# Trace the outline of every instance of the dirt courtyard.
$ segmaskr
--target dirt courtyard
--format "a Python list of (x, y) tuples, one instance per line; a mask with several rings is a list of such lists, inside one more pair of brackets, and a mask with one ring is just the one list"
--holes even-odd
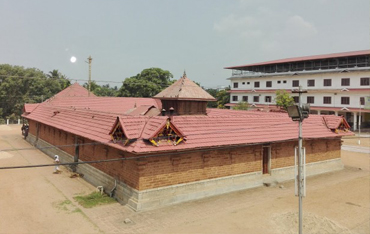
[[(1, 197), (0, 202), (0, 233), (210, 233), (253, 233), (257, 234), (274, 233), (297, 233), (297, 225), (298, 199), (294, 195), (294, 185), (292, 181), (280, 184), (274, 187), (262, 187), (199, 200), (148, 211), (136, 212), (117, 203), (87, 209), (82, 207), (74, 201), (73, 196), (88, 194), (96, 189), (81, 178), (69, 178), (70, 173), (64, 168), (62, 174), (53, 174), (53, 167), (43, 167), (39, 168), (0, 170)], [(370, 154), (342, 150), (342, 160), (345, 165), (344, 170), (307, 178), (307, 195), (303, 200), (304, 228), (303, 233), (348, 233), (355, 234), (370, 233)], [(51, 158), (37, 150), (14, 151), (0, 152), (0, 167), (6, 166), (44, 164), (54, 162)], [(0, 149), (28, 148), (32, 146), (22, 139), (19, 125), (0, 125)], [(370, 147), (370, 138), (361, 138), (361, 147)], [(344, 144), (356, 146), (356, 139), (344, 139)]]

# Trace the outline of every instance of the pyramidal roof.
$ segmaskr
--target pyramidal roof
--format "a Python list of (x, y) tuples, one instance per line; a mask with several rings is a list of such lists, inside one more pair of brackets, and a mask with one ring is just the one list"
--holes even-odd
[(209, 101), (216, 101), (216, 99), (196, 84), (188, 78), (187, 77), (185, 71), (184, 74), (180, 79), (170, 86), (162, 91), (158, 94), (153, 97), (154, 98), (165, 100), (186, 100)]
[[(84, 88), (84, 87), (80, 85), (76, 82), (55, 95), (55, 97), (85, 97), (89, 96), (88, 91), (88, 90)], [(90, 96), (95, 97), (95, 95), (91, 92), (90, 91)]]

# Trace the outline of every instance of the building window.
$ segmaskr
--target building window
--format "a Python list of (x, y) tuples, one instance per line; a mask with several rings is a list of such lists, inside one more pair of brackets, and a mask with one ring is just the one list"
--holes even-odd
[(245, 85), (245, 82), (242, 82), (242, 85)]
[(370, 84), (370, 78), (368, 77), (364, 77), (366, 78), (360, 78), (360, 85), (363, 86), (369, 86)]
[(331, 86), (332, 84), (332, 80), (330, 79), (324, 79), (324, 83), (323, 81), (324, 86)]
[(307, 82), (307, 86), (310, 87), (314, 87), (315, 85), (315, 80), (308, 80)]
[(265, 102), (267, 103), (271, 103), (271, 96), (265, 96)]
[(238, 88), (238, 82), (234, 82), (233, 84), (233, 88)]
[(254, 82), (254, 87), (256, 87), (256, 88), (260, 87), (260, 82)]
[(364, 97), (360, 97), (360, 105), (365, 105), (365, 98)]
[(238, 96), (232, 96), (232, 100), (234, 101), (238, 101)]
[(342, 78), (341, 81), (341, 85), (344, 86), (350, 86), (350, 78)]
[(280, 82), (282, 81), (277, 81), (278, 84), (282, 83)]
[(299, 87), (299, 80), (293, 80), (292, 82), (292, 86), (295, 87)]
[(285, 79), (283, 82), (284, 84), (288, 82), (286, 81)]
[(243, 96), (242, 98), (243, 102), (248, 102), (248, 96)]
[(266, 81), (266, 87), (272, 87), (272, 81)]
[(251, 82), (247, 82), (247, 85), (251, 84), (249, 83)]
[(293, 99), (295, 103), (299, 103), (299, 97), (297, 96), (293, 96)]
[(314, 103), (314, 96), (308, 96), (307, 99), (307, 103), (312, 104)]
[(254, 102), (259, 102), (259, 96), (254, 96), (253, 99)]
[(350, 103), (350, 98), (348, 97), (341, 97), (341, 104), (344, 105), (349, 105)]
[(331, 104), (331, 97), (323, 97), (323, 103), (326, 104)]

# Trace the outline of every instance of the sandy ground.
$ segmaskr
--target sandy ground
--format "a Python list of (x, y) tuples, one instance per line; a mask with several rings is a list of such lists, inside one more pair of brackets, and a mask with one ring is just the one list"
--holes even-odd
[(349, 145), (354, 146), (365, 147), (370, 148), (370, 137), (362, 137), (356, 136), (353, 136), (349, 137), (343, 138), (343, 145)]
[[(66, 193), (67, 188), (74, 194), (83, 194), (95, 189), (84, 181), (78, 178), (73, 180), (62, 174), (53, 174), (53, 167), (44, 167), (46, 168), (28, 169), (0, 170), (1, 197), (0, 202), (0, 233), (97, 233), (102, 232), (89, 218), (85, 216), (74, 202), (68, 197), (69, 193)], [(52, 159), (37, 150), (27, 150), (23, 151), (18, 151), (0, 152), (0, 166), (20, 165), (41, 164), (53, 163)], [(14, 125), (0, 125), (0, 149), (19, 148), (31, 147), (28, 143), (23, 140), (21, 135), (20, 126)]]
[[(298, 199), (294, 195), (294, 182), (287, 182), (274, 187), (262, 187), (228, 194), (143, 212), (135, 212), (117, 203), (88, 209), (80, 207), (72, 198), (76, 195), (89, 193), (95, 189), (80, 178), (71, 179), (68, 172), (64, 169), (63, 173), (58, 175), (52, 174), (53, 168), (48, 168), (0, 170), (0, 182), (2, 190), (2, 196), (0, 200), (0, 233), (161, 233), (236, 233), (297, 233), (297, 224)], [(307, 197), (303, 199), (304, 233), (349, 233), (353, 234), (370, 233), (370, 154), (342, 151), (342, 161), (346, 166), (344, 170), (308, 178), (307, 183)], [(51, 163), (52, 159), (36, 150), (12, 151), (0, 153), (0, 166), (21, 165), (44, 163)], [(20, 136), (20, 126), (14, 125), (8, 126), (0, 125), (0, 149), (31, 147)], [(356, 143), (356, 139), (345, 139), (343, 143), (350, 145)], [(125, 223), (124, 219), (130, 219), (131, 223)], [(365, 144), (366, 139), (360, 143)]]

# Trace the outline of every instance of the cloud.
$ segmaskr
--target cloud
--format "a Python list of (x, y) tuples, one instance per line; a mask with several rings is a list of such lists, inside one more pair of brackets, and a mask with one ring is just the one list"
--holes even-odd
[(237, 31), (242, 32), (246, 30), (250, 27), (253, 26), (254, 22), (255, 21), (253, 17), (246, 16), (242, 17), (235, 16), (234, 14), (230, 14), (230, 15), (223, 18), (218, 22), (213, 24), (214, 25), (213, 29), (218, 32), (230, 32)]
[(285, 33), (290, 36), (294, 35), (296, 37), (306, 37), (315, 35), (319, 32), (318, 31), (314, 25), (305, 20), (300, 16), (296, 15), (293, 16), (287, 19), (286, 24)]

